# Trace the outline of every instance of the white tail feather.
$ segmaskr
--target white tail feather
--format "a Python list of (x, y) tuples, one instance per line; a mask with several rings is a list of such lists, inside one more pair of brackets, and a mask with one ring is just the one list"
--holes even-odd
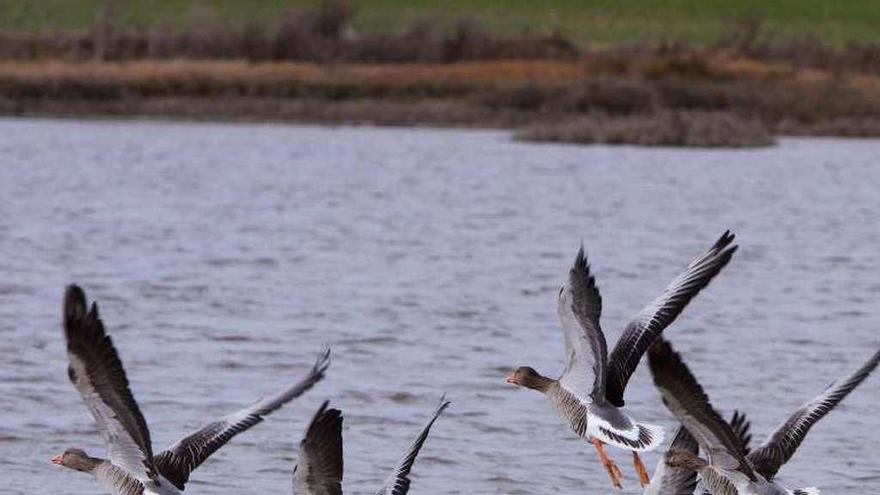
[(821, 495), (821, 491), (816, 487), (806, 487), (808, 488), (803, 488), (791, 491), (790, 489), (788, 492), (791, 495)]

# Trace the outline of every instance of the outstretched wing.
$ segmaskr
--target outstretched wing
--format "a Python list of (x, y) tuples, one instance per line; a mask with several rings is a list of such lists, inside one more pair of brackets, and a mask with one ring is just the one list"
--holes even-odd
[(410, 485), (409, 474), (414, 462), (427, 438), (434, 423), (440, 415), (451, 403), (443, 396), (436, 410), (431, 418), (407, 450), (405, 454), (394, 470), (385, 482), (383, 486), (377, 493), (377, 495), (407, 495)]
[(664, 339), (658, 338), (649, 350), (649, 365), (656, 385), (660, 392), (667, 407), (696, 440), (709, 459), (710, 465), (717, 470), (731, 475), (737, 472), (745, 476), (751, 481), (758, 480), (741, 450), (740, 443), (728, 422), (723, 419), (712, 406), (707, 395), (680, 357)]
[[(693, 495), (697, 484), (697, 473), (692, 470), (668, 466), (664, 459), (659, 460), (649, 486), (645, 490), (644, 495)], [(697, 442), (684, 427), (680, 427), (673, 440), (667, 452), (675, 450), (685, 451), (697, 456), (699, 448)]]
[(642, 356), (654, 340), (668, 325), (672, 323), (687, 305), (721, 270), (730, 260), (738, 246), (730, 246), (735, 236), (727, 230), (709, 250), (691, 262), (685, 271), (669, 284), (657, 298), (639, 312), (635, 318), (628, 324), (613, 350), (608, 360), (608, 372), (606, 396), (609, 402), (618, 407), (624, 406), (623, 394), (630, 377), (637, 367)]
[(157, 479), (157, 472), (153, 463), (150, 436), (146, 422), (131, 392), (123, 366), (111, 339), (106, 333), (95, 302), (87, 311), (86, 297), (82, 289), (72, 284), (66, 291), (64, 305), (64, 327), (69, 361), (68, 376), (92, 414), (108, 448), (108, 457), (111, 462), (138, 480), (149, 481)]
[(581, 246), (573, 265), (570, 270), (568, 280), (559, 293), (558, 304), (558, 313), (564, 336), (566, 355), (566, 368), (559, 381), (569, 391), (586, 404), (592, 403), (597, 397), (604, 402), (607, 347), (599, 322), (602, 306), (601, 297)]
[(305, 437), (301, 442), (298, 456), (293, 475), (293, 493), (301, 495), (342, 495), (343, 465), (342, 415), (339, 409), (327, 409), (328, 404), (326, 400), (316, 413), (309, 425)]
[(877, 351), (866, 363), (846, 377), (833, 383), (820, 394), (801, 406), (758, 448), (748, 455), (756, 470), (768, 479), (774, 478), (780, 467), (788, 462), (800, 445), (813, 425), (827, 414), (874, 371), (880, 361), (880, 351)]
[(211, 455), (235, 436), (261, 422), (267, 414), (268, 415), (304, 393), (324, 378), (324, 374), (330, 363), (330, 349), (328, 348), (319, 357), (308, 375), (296, 384), (271, 397), (265, 398), (243, 409), (212, 422), (183, 438), (167, 449), (156, 456), (155, 463), (160, 473), (182, 491), (191, 473)]

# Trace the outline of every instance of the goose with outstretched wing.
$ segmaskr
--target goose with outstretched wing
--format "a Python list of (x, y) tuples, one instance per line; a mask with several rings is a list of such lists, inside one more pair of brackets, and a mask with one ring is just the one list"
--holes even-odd
[(669, 410), (696, 440), (706, 458), (702, 458), (687, 450), (670, 450), (664, 460), (669, 467), (692, 470), (700, 474), (711, 493), (718, 495), (717, 487), (708, 482), (709, 477), (716, 476), (724, 479), (736, 488), (734, 493), (741, 495), (816, 495), (820, 493), (815, 487), (792, 491), (785, 489), (758, 472), (743, 452), (742, 443), (729, 423), (723, 419), (713, 407), (703, 389), (670, 344), (659, 337), (652, 346), (649, 353), (649, 366), (664, 403)]
[[(758, 447), (750, 452), (748, 448), (748, 436), (742, 441), (744, 454), (757, 472), (769, 480), (774, 479), (780, 468), (791, 459), (813, 426), (839, 404), (845, 397), (862, 383), (880, 364), (880, 350), (878, 350), (862, 365), (847, 375), (829, 385), (824, 391), (801, 406)], [(710, 493), (717, 495), (736, 495), (736, 489), (729, 481), (709, 471), (701, 481), (707, 488), (703, 495)]]
[(558, 299), (558, 314), (563, 332), (566, 355), (566, 368), (558, 380), (545, 377), (530, 367), (520, 367), (507, 377), (508, 382), (542, 392), (550, 398), (559, 413), (577, 434), (593, 444), (615, 487), (620, 488), (620, 471), (604, 450), (604, 443), (632, 451), (634, 464), (642, 486), (647, 486), (651, 480), (637, 452), (656, 449), (663, 440), (662, 428), (633, 421), (624, 410), (623, 391), (642, 356), (651, 344), (685, 307), (729, 262), (738, 246), (732, 245), (735, 236), (728, 231), (724, 233), (710, 249), (696, 259), (651, 303), (642, 310), (626, 327), (610, 356), (607, 351), (607, 344), (599, 323), (602, 306), (602, 300), (582, 247), (579, 251), (569, 272), (568, 280), (560, 291)]
[(121, 361), (111, 339), (106, 333), (95, 302), (88, 308), (83, 290), (74, 285), (67, 288), (64, 304), (64, 328), (69, 361), (68, 376), (92, 414), (107, 447), (108, 459), (91, 457), (81, 449), (71, 448), (53, 458), (53, 463), (72, 469), (92, 474), (107, 491), (115, 495), (135, 495), (146, 494), (165, 495), (181, 493), (192, 471), (233, 437), (260, 422), (264, 417), (305, 392), (322, 379), (329, 364), (329, 349), (323, 352), (308, 375), (301, 381), (275, 395), (213, 422), (185, 437), (158, 455), (153, 454), (149, 429), (132, 393)]
[[(683, 426), (680, 426), (672, 442), (658, 463), (649, 485), (644, 491), (644, 495), (693, 495), (696, 489), (704, 495), (712, 495), (700, 488), (698, 477), (696, 472), (692, 470), (668, 466), (664, 460), (676, 451), (683, 450), (696, 456), (699, 452), (699, 445)], [(750, 429), (750, 423), (744, 414), (735, 410), (733, 415), (729, 422), (734, 433), (743, 451), (747, 453), (751, 438)]]
[[(329, 402), (325, 401), (314, 416), (301, 443), (293, 477), (293, 494), (298, 495), (342, 495), (343, 466), (342, 415), (340, 410), (327, 408)], [(450, 404), (443, 396), (433, 414), (380, 489), (376, 495), (407, 495), (411, 481), (409, 475), (413, 465), (426, 440), (435, 421)]]
[(679, 427), (677, 433), (664, 456), (658, 463), (650, 482), (644, 491), (644, 495), (693, 495), (697, 484), (697, 473), (692, 470), (669, 466), (664, 460), (666, 456), (675, 451), (686, 451), (694, 455), (698, 454), (699, 446), (695, 440), (684, 427)]

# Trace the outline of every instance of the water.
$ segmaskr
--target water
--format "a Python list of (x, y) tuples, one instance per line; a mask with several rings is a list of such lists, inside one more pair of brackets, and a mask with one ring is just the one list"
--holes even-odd
[[(415, 467), (413, 493), (509, 494), (608, 493), (611, 486), (591, 446), (574, 438), (539, 394), (506, 385), (504, 375), (512, 366), (531, 365), (553, 376), (562, 369), (562, 342), (555, 315), (556, 292), (581, 239), (590, 253), (605, 302), (604, 329), (613, 342), (626, 321), (728, 227), (736, 231), (741, 248), (734, 261), (667, 331), (722, 411), (742, 408), (751, 415), (758, 440), (833, 379), (861, 363), (880, 343), (879, 142), (846, 140), (783, 140), (779, 147), (754, 151), (709, 151), (517, 144), (504, 132), (162, 123), (0, 120), (0, 458), (3, 494), (93, 494), (99, 491), (90, 477), (50, 465), (51, 456), (72, 445), (103, 455), (92, 421), (65, 374), (66, 359), (59, 324), (63, 285), (77, 281), (99, 302), (159, 450), (205, 421), (227, 413), (302, 376), (324, 343), (333, 345), (334, 359), (327, 381), (224, 448), (194, 473), (187, 494), (288, 493), (296, 447), (314, 410), (325, 397), (345, 412), (345, 487), (352, 494), (376, 489), (445, 391), (455, 403), (439, 421)], [(818, 485), (833, 494), (868, 494), (880, 488), (878, 397), (880, 377), (874, 376), (813, 430), (780, 479), (791, 486)], [(628, 388), (629, 411), (639, 419), (673, 425), (642, 366)], [(611, 451), (625, 473), (626, 494), (640, 494), (627, 452)], [(657, 455), (645, 456), (651, 470)]]

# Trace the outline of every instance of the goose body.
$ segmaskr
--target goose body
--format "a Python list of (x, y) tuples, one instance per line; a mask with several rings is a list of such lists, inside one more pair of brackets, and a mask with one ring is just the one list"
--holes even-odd
[(507, 382), (543, 392), (550, 400), (561, 417), (577, 435), (593, 443), (615, 486), (620, 488), (620, 471), (603, 450), (603, 444), (609, 444), (633, 452), (633, 459), (643, 487), (649, 484), (648, 475), (637, 453), (656, 449), (663, 440), (663, 428), (634, 421), (624, 409), (624, 391), (643, 354), (664, 329), (675, 320), (684, 308), (729, 262), (737, 247), (731, 245), (735, 236), (726, 231), (708, 251), (698, 257), (653, 301), (638, 313), (625, 329), (610, 355), (600, 324), (602, 299), (581, 246), (558, 297), (557, 312), (563, 332), (567, 365), (561, 376), (556, 380), (543, 376), (531, 367), (520, 367), (507, 377)]
[(682, 468), (669, 466), (665, 461), (666, 456), (671, 452), (684, 451), (697, 455), (700, 446), (684, 427), (680, 427), (667, 452), (658, 463), (649, 485), (645, 488), (644, 495), (693, 495), (697, 485), (697, 473), (691, 470)]
[[(699, 486), (697, 473), (693, 470), (668, 465), (666, 461), (678, 451), (684, 451), (695, 456), (699, 454), (699, 445), (686, 428), (680, 426), (673, 440), (662, 458), (658, 462), (650, 483), (643, 495), (694, 495), (695, 490), (699, 489), (699, 493), (703, 493), (703, 489)], [(746, 452), (751, 438), (750, 431), (750, 424), (746, 417), (738, 411), (734, 411), (730, 424), (739, 443), (742, 447)]]
[(132, 393), (121, 361), (111, 339), (106, 333), (96, 305), (87, 306), (84, 291), (75, 285), (67, 288), (64, 304), (64, 328), (69, 361), (68, 376), (92, 415), (109, 451), (107, 459), (93, 458), (80, 449), (70, 448), (52, 459), (53, 463), (93, 475), (104, 489), (115, 495), (172, 495), (182, 493), (192, 471), (232, 438), (262, 421), (264, 417), (305, 392), (322, 379), (329, 364), (329, 349), (320, 356), (311, 371), (304, 379), (276, 394), (208, 424), (183, 438), (159, 454), (154, 455), (147, 424)]
[(734, 488), (737, 495), (819, 495), (818, 488), (787, 490), (758, 471), (743, 451), (742, 444), (730, 424), (717, 413), (710, 403), (708, 397), (680, 357), (664, 339), (658, 338), (649, 352), (649, 364), (656, 384), (668, 409), (696, 440), (707, 459), (700, 458), (691, 451), (680, 449), (670, 449), (665, 459), (667, 465), (674, 468), (691, 470), (700, 474), (707, 489), (715, 495), (726, 493), (717, 479), (723, 479)]
[[(837, 406), (845, 397), (862, 383), (880, 364), (880, 350), (878, 350), (860, 366), (845, 376), (832, 383), (819, 394), (806, 402), (793, 412), (787, 420), (783, 423), (756, 449), (748, 451), (747, 441), (743, 443), (743, 452), (756, 471), (769, 480), (774, 479), (780, 468), (791, 459), (814, 425)], [(709, 495), (736, 495), (736, 488), (727, 480), (710, 469), (701, 479)]]

